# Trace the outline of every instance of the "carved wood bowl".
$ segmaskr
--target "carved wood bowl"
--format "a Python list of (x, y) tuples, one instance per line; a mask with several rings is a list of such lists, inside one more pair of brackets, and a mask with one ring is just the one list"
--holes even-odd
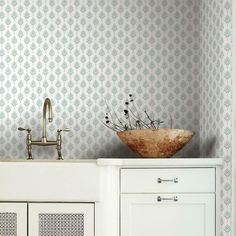
[(129, 130), (116, 133), (122, 141), (129, 146), (130, 149), (137, 153), (142, 157), (149, 158), (168, 158), (172, 156), (185, 146), (185, 144), (189, 142), (195, 133), (190, 130), (178, 129), (162, 128), (157, 129), (149, 129), (133, 130)]

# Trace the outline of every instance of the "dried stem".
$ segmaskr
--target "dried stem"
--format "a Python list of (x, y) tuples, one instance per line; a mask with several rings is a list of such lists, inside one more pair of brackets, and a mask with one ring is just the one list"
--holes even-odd
[[(138, 112), (137, 108), (134, 103), (134, 100), (131, 93), (130, 95), (129, 93), (130, 101), (126, 101), (125, 104), (124, 115), (125, 119), (118, 117), (117, 113), (113, 110), (115, 109), (110, 108), (106, 100), (105, 101), (107, 109), (107, 112), (105, 118), (105, 122), (101, 122), (106, 126), (114, 131), (118, 132), (126, 130), (140, 129), (145, 128), (150, 128), (155, 129), (159, 128), (160, 124), (165, 123), (159, 119), (153, 120), (150, 116), (146, 110), (144, 111), (145, 115), (149, 121), (149, 123), (142, 119), (140, 113)], [(172, 126), (172, 118), (170, 115), (171, 119), (171, 128)], [(130, 104), (132, 104), (132, 106), (130, 109)], [(118, 123), (115, 122), (117, 121)]]

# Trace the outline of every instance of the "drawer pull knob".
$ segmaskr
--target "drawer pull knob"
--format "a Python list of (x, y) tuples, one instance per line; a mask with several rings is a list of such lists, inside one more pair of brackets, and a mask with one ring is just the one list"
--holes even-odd
[(157, 181), (157, 183), (168, 182), (178, 183), (178, 178), (170, 179), (164, 179), (158, 178)]
[(160, 196), (158, 196), (157, 199), (158, 202), (165, 201), (172, 201), (177, 202), (178, 201), (178, 197), (176, 196), (175, 196), (172, 198), (163, 198)]

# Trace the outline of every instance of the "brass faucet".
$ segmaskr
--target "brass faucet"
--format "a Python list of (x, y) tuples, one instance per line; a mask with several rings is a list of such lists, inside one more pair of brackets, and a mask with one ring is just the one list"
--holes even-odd
[(45, 146), (51, 146), (55, 145), (58, 153), (58, 160), (62, 160), (63, 158), (62, 159), (61, 148), (62, 150), (61, 133), (63, 131), (67, 132), (71, 131), (67, 128), (63, 130), (62, 129), (58, 129), (57, 132), (57, 136), (56, 141), (50, 141), (47, 139), (46, 124), (47, 112), (48, 114), (48, 122), (52, 122), (53, 120), (52, 111), (52, 107), (51, 100), (48, 98), (46, 98), (44, 102), (43, 111), (43, 116), (42, 131), (42, 135), (41, 140), (33, 141), (32, 138), (31, 129), (27, 129), (20, 127), (17, 129), (20, 131), (25, 131), (27, 132), (26, 143), (27, 147), (28, 157), (27, 159), (31, 160), (33, 159), (32, 154), (32, 145)]
[(43, 143), (47, 143), (46, 128), (46, 116), (48, 110), (48, 122), (52, 123), (51, 122), (53, 121), (52, 112), (52, 106), (51, 102), (49, 98), (46, 98), (44, 102), (43, 111), (43, 128), (41, 142)]

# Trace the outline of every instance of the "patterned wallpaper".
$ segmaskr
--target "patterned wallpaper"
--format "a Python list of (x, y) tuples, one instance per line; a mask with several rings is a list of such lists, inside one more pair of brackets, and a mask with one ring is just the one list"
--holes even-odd
[(222, 77), (222, 67), (223, 59), (222, 61), (223, 53), (222, 47), (223, 37), (222, 33), (223, 19), (218, 15), (222, 15), (222, 7), (220, 7), (221, 3), (217, 0), (214, 1), (210, 0), (201, 0), (200, 9), (200, 89), (200, 121), (201, 137), (200, 141), (201, 147), (201, 155), (204, 156), (221, 157), (222, 143), (223, 136), (222, 129), (223, 122), (222, 113), (222, 104), (224, 91), (222, 85), (223, 84)]
[[(196, 130), (197, 134), (194, 138), (179, 155), (188, 157), (199, 156), (199, 80), (198, 75), (199, 59), (198, 55), (199, 43), (199, 6), (198, 1), (188, 0), (56, 0), (0, 0), (0, 156), (21, 158), (25, 158), (25, 133), (17, 132), (17, 126), (32, 127), (34, 140), (41, 137), (41, 121), (43, 100), (48, 96), (52, 99), (54, 114), (54, 122), (49, 125), (49, 135), (53, 140), (57, 128), (68, 127), (73, 131), (63, 134), (63, 154), (65, 158), (83, 158), (129, 156), (135, 156), (126, 146), (121, 143), (114, 133), (103, 126), (101, 122), (106, 110), (104, 99), (118, 111), (122, 111), (122, 105), (130, 92), (136, 97), (137, 106), (142, 110), (148, 109), (152, 115), (164, 119), (168, 127), (170, 113), (173, 118), (173, 126)], [(41, 148), (33, 147), (33, 155), (38, 158), (56, 158), (56, 152), (51, 148)]]
[(221, 218), (222, 230), (221, 235), (232, 235), (231, 228), (231, 223), (232, 207), (231, 203), (232, 169), (232, 151), (231, 147), (232, 143), (232, 133), (231, 135), (232, 126), (231, 122), (232, 118), (232, 65), (231, 66), (232, 58), (232, 4), (230, 0), (225, 0), (221, 1), (215, 0), (201, 0), (200, 5), (200, 80), (200, 115), (200, 144), (201, 156), (212, 157), (224, 157), (224, 162), (221, 181), (222, 183), (222, 189), (221, 193), (222, 199), (221, 212), (222, 210)]
[[(30, 127), (33, 131), (33, 138), (40, 139), (42, 108), (44, 99), (49, 96), (53, 102), (54, 122), (48, 126), (50, 138), (54, 138), (57, 128), (70, 127), (72, 131), (63, 135), (63, 154), (65, 158), (83, 158), (133, 156), (132, 152), (120, 142), (114, 133), (100, 124), (106, 110), (104, 99), (116, 110), (122, 111), (122, 105), (129, 92), (133, 93), (141, 110), (147, 109), (154, 115), (164, 118), (168, 127), (170, 113), (174, 119), (174, 127), (188, 128), (198, 131), (192, 142), (178, 155), (190, 157), (199, 156), (201, 148), (201, 156), (224, 157), (224, 163), (222, 179), (222, 235), (231, 235), (231, 104), (232, 100), (231, 55), (231, 12), (232, 8), (230, 0), (107, 0), (0, 0), (0, 157), (24, 158), (26, 154), (25, 149), (25, 134), (17, 131), (18, 126)], [(33, 154), (39, 158), (56, 158), (56, 152), (52, 148), (44, 149), (34, 147)]]

